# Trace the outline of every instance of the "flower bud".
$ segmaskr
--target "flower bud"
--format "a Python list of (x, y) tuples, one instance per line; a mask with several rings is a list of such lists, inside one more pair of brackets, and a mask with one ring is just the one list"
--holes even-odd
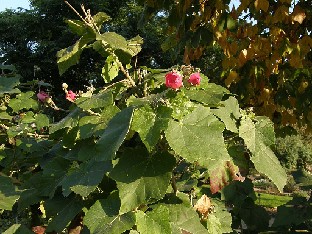
[(169, 72), (171, 73), (167, 73), (165, 77), (166, 81), (166, 86), (173, 89), (179, 89), (183, 84), (182, 80), (182, 76), (175, 72)]
[(71, 90), (70, 89), (66, 95), (66, 99), (72, 102), (74, 102), (76, 98), (76, 94)]
[(188, 80), (188, 82), (192, 85), (199, 85), (201, 81), (200, 73), (198, 72), (191, 74)]
[(41, 92), (37, 93), (37, 98), (42, 102), (46, 102), (48, 98), (49, 100), (50, 96), (46, 93), (43, 91), (39, 91)]

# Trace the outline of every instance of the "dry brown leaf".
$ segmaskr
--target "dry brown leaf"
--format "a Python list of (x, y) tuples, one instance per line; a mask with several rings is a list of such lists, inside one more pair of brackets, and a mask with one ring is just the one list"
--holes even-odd
[(210, 199), (204, 194), (197, 202), (194, 207), (196, 210), (197, 211), (201, 214), (203, 215), (201, 216), (207, 217), (211, 209), (212, 204), (211, 203)]
[(266, 12), (268, 11), (269, 5), (269, 1), (267, 0), (256, 0), (254, 3), (256, 9), (258, 10), (262, 10)]
[(295, 6), (293, 13), (291, 14), (293, 23), (295, 22), (299, 22), (297, 23), (302, 24), (303, 20), (306, 18), (306, 14), (304, 10), (299, 6), (297, 6), (299, 5)]

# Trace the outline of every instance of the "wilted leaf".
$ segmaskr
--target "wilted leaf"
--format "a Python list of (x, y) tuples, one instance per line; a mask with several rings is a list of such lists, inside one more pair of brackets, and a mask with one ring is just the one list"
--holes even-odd
[(228, 161), (222, 165), (218, 168), (214, 170), (210, 173), (210, 189), (212, 193), (214, 193), (218, 192), (230, 182), (230, 181), (235, 180), (244, 180), (244, 178), (239, 175), (239, 170), (232, 162)]
[(269, 7), (269, 1), (267, 0), (255, 0), (254, 4), (256, 9), (259, 10), (264, 10), (262, 11), (267, 12)]
[(302, 24), (304, 19), (306, 18), (306, 14), (305, 12), (300, 6), (296, 5), (291, 15), (292, 17), (293, 22), (299, 22), (297, 23)]

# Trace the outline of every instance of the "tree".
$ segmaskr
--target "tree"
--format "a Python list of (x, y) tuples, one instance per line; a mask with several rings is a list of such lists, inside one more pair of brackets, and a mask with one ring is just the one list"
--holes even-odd
[(163, 44), (163, 48), (169, 48), (173, 46), (184, 51), (184, 62), (189, 63), (200, 58), (212, 44), (217, 43), (223, 51), (222, 65), (224, 70), (220, 78), (224, 80), (224, 84), (233, 92), (237, 94), (241, 103), (248, 107), (253, 107), (256, 113), (267, 115), (277, 123), (304, 126), (311, 126), (311, 92), (309, 87), (311, 80), (311, 55), (312, 39), (310, 35), (311, 29), (311, 2), (303, 0), (296, 1), (288, 0), (275, 1), (271, 0), (243, 0), (237, 9), (229, 9), (229, 0), (202, 1), (193, 1), (189, 0), (181, 1), (168, 1), (139, 1), (145, 4), (145, 14), (147, 18), (160, 12), (166, 12), (168, 16), (168, 38)]
[[(60, 76), (57, 68), (56, 59), (56, 53), (62, 48), (70, 46), (78, 37), (73, 35), (67, 27), (66, 20), (76, 17), (75, 14), (65, 2), (57, 0), (49, 1), (35, 0), (31, 2), (32, 10), (20, 10), (16, 11), (8, 10), (0, 14), (0, 22), (2, 26), (0, 32), (2, 36), (0, 40), (1, 50), (1, 61), (7, 64), (15, 64), (18, 73), (22, 75), (24, 82), (35, 79), (42, 80), (53, 85), (53, 92), (57, 94), (62, 93), (61, 85), (64, 81), (69, 82), (78, 90), (83, 88), (91, 80), (98, 82), (98, 85), (103, 85), (103, 80), (100, 75), (102, 67), (104, 63), (98, 55), (91, 50), (84, 51), (79, 63), (70, 71)], [(137, 65), (143, 66), (148, 65), (168, 67), (172, 65), (171, 60), (169, 55), (165, 56), (160, 47), (161, 42), (164, 37), (161, 30), (163, 18), (159, 17), (158, 19), (152, 21), (147, 25), (139, 29), (136, 22), (140, 19), (143, 8), (133, 0), (116, 2), (116, 1), (97, 1), (85, 2), (85, 8), (93, 12), (103, 11), (108, 14), (111, 20), (106, 22), (101, 29), (103, 32), (108, 30), (117, 32), (129, 39), (134, 37), (139, 34), (147, 41), (144, 46), (142, 53), (137, 58)], [(80, 9), (80, 4), (85, 1), (69, 1), (75, 8)]]

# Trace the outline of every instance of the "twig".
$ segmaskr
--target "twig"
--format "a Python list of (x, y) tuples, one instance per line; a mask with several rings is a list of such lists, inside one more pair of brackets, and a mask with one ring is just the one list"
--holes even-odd
[(79, 13), (68, 1), (64, 1), (77, 15), (81, 18), (83, 22), (85, 22), (88, 26), (88, 23)]

